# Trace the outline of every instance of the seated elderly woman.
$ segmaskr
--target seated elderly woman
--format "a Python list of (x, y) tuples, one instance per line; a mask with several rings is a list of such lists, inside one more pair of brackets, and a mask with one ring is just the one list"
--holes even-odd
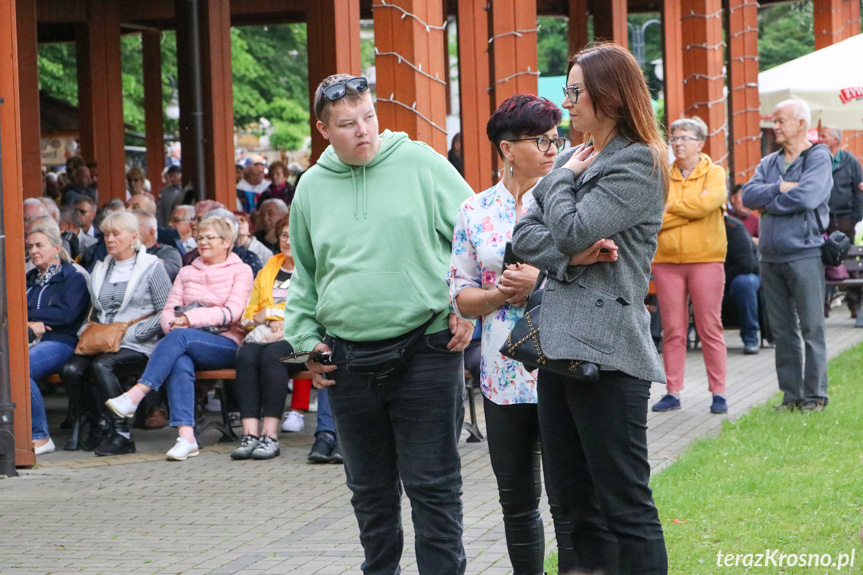
[(254, 235), (259, 241), (275, 253), (279, 248), (279, 233), (276, 225), (284, 215), (288, 213), (289, 209), (286, 203), (280, 199), (273, 198), (263, 201), (260, 205), (256, 214), (258, 221), (257, 230)]
[[(294, 352), (291, 346), (284, 338), (284, 311), (288, 288), (294, 265), (288, 232), (288, 218), (286, 215), (279, 224), (281, 253), (271, 257), (256, 278), (250, 301), (241, 322), (250, 331), (237, 355), (237, 376), (233, 394), (238, 401), (243, 425), (243, 435), (240, 446), (231, 455), (232, 459), (270, 459), (279, 455), (278, 426), (288, 391), (288, 384), (291, 374), (304, 370), (302, 364), (284, 364), (278, 360)], [(310, 383), (301, 391), (295, 381), (293, 399), (304, 395), (307, 410)], [(259, 429), (261, 416), (264, 422), (259, 435)], [(302, 414), (297, 413), (297, 417), (302, 423)]]
[[(92, 382), (96, 390), (97, 404), (101, 406), (106, 399), (122, 393), (121, 378), (134, 377), (142, 372), (162, 333), (158, 315), (165, 305), (171, 288), (171, 283), (162, 261), (157, 257), (149, 254), (139, 240), (137, 216), (128, 212), (115, 212), (107, 216), (101, 224), (100, 229), (104, 235), (108, 255), (96, 264), (90, 278), (90, 297), (93, 306), (89, 321), (107, 325), (113, 322), (136, 322), (127, 329), (119, 350), (90, 356), (74, 355), (64, 366), (61, 374), (62, 382), (83, 396), (87, 382)], [(101, 456), (134, 453), (136, 449), (126, 420), (103, 408), (104, 421), (97, 428), (94, 413), (88, 414), (91, 425), (90, 438), (83, 447), (94, 448), (95, 454)], [(78, 445), (66, 445), (70, 449), (76, 449)]]
[(31, 340), (37, 340), (29, 349), (32, 437), (36, 455), (51, 453), (56, 449), (50, 436), (43, 399), (36, 381), (58, 372), (74, 353), (78, 329), (85, 318), (90, 302), (85, 276), (78, 273), (62, 246), (61, 236), (57, 227), (49, 224), (33, 226), (26, 240), (27, 250), (34, 267), (26, 276), (27, 288), (28, 324)]
[[(251, 268), (254, 278), (259, 273), (263, 266), (262, 260), (253, 252), (238, 244), (239, 228), (239, 222), (237, 217), (231, 212), (224, 208), (217, 207), (207, 212), (201, 219), (205, 218), (216, 217), (221, 218), (227, 221), (233, 229), (234, 245), (231, 251), (240, 258), (240, 260)], [(188, 252), (183, 255), (183, 265), (189, 265), (201, 254), (197, 248)]]
[(266, 264), (274, 254), (272, 250), (264, 245), (253, 235), (254, 229), (250, 216), (244, 212), (236, 211), (232, 213), (237, 217), (238, 225), (237, 246), (244, 248), (258, 256), (262, 264)]
[(246, 333), (240, 322), (253, 285), (252, 271), (231, 251), (236, 232), (232, 224), (220, 217), (207, 217), (198, 224), (196, 240), (200, 256), (179, 272), (161, 315), (162, 328), (167, 335), (159, 342), (146, 369), (136, 385), (128, 392), (106, 401), (106, 405), (119, 417), (132, 417), (138, 405), (148, 392), (162, 388), (166, 381), (172, 426), (178, 428), (179, 437), (174, 447), (167, 452), (167, 459), (180, 461), (199, 454), (195, 433), (195, 371), (234, 368), (238, 346)]

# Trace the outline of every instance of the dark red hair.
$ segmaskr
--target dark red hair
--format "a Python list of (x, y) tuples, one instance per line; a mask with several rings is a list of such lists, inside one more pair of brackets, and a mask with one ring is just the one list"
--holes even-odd
[(487, 124), (487, 134), (502, 159), (503, 155), (500, 146), (501, 141), (526, 136), (537, 136), (543, 134), (560, 123), (562, 116), (560, 109), (548, 99), (528, 94), (518, 94), (505, 100), (491, 116)]

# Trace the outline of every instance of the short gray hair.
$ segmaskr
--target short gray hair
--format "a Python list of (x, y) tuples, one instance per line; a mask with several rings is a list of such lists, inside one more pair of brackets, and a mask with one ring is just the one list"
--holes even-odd
[(177, 211), (180, 210), (185, 213), (185, 217), (189, 220), (193, 219), (195, 216), (195, 210), (194, 206), (182, 204), (177, 206), (172, 210), (172, 214)]
[(46, 214), (50, 214), (50, 213), (44, 203), (37, 198), (28, 198), (23, 201), (23, 205), (26, 209), (27, 206), (38, 206), (46, 211)]
[(289, 212), (289, 208), (283, 200), (276, 198), (270, 198), (261, 203), (258, 207), (258, 211), (262, 211), (265, 206), (269, 205), (273, 205), (277, 207), (282, 214)]
[(826, 129), (829, 130), (832, 136), (837, 139), (837, 141), (841, 143), (842, 137), (842, 130), (835, 126), (831, 125), (822, 125), (822, 129)]
[[(230, 211), (224, 208), (218, 208), (211, 210), (205, 214), (204, 219), (215, 217), (223, 219), (227, 221), (231, 228), (233, 237), (232, 244), (235, 243), (238, 235), (239, 222), (236, 216)], [(198, 226), (199, 231), (203, 223), (203, 219), (202, 221)]]
[(146, 224), (148, 230), (154, 231), (154, 232), (158, 230), (158, 225), (157, 218), (151, 213), (147, 211), (143, 210), (132, 210), (132, 212), (138, 219), (140, 224)]
[(70, 205), (60, 206), (60, 224), (68, 222), (74, 227), (79, 229), (82, 227), (83, 223), (80, 215), (74, 207)]
[(791, 99), (787, 99), (782, 101), (775, 106), (775, 111), (786, 106), (792, 106), (792, 117), (795, 119), (804, 121), (805, 130), (808, 130), (811, 124), (811, 112), (807, 103), (802, 100), (793, 98)]
[(37, 199), (43, 204), (47, 211), (49, 215), (55, 219), (59, 224), (60, 215), (60, 211), (58, 206), (56, 202), (51, 198), (42, 196)]
[[(54, 221), (54, 225), (41, 223), (34, 226), (27, 235), (27, 238), (37, 233), (45, 235), (48, 239), (50, 244), (55, 247), (61, 247), (60, 257), (64, 261), (71, 262), (71, 259), (63, 246), (63, 240), (58, 227)], [(38, 216), (41, 217), (50, 217), (48, 216)]]
[(137, 241), (132, 245), (136, 249), (140, 247), (139, 226), (138, 218), (132, 213), (124, 210), (109, 213), (102, 221), (99, 228), (104, 234), (124, 230), (137, 236)]
[(685, 118), (679, 119), (673, 122), (669, 128), (669, 133), (673, 134), (675, 130), (685, 130), (691, 132), (697, 139), (702, 141), (706, 140), (708, 132), (708, 128), (705, 122), (701, 118), (697, 117)]

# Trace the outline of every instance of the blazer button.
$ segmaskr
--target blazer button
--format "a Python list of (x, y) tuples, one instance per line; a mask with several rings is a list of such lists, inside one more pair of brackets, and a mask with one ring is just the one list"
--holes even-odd
[(603, 307), (604, 303), (605, 302), (601, 299), (598, 299), (596, 303), (596, 306), (599, 307)]

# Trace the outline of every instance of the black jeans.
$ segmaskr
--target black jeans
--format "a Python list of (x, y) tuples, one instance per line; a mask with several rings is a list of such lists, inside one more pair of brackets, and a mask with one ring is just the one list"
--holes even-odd
[(647, 455), (646, 422), (650, 383), (616, 371), (602, 371), (600, 381), (591, 383), (572, 380), (540, 369), (538, 387), (540, 429), (548, 467), (547, 476), (553, 492), (557, 494), (562, 513), (572, 521), (572, 540), (575, 552), (575, 564), (560, 564), (560, 573), (601, 571), (605, 575), (667, 575), (668, 567), (663, 532), (648, 483), (650, 471)]
[[(545, 548), (543, 523), (539, 508), (542, 489), (541, 470), (541, 446), (537, 404), (521, 404), (497, 405), (483, 395), (490, 459), (497, 482), (505, 530), (508, 552), (515, 575), (541, 575), (543, 571)], [(571, 525), (563, 519), (559, 504), (546, 484), (558, 546), (559, 564), (571, 564), (574, 560), (571, 538)]]
[(306, 368), (301, 364), (285, 364), (278, 360), (294, 352), (291, 346), (285, 339), (268, 344), (246, 343), (238, 350), (236, 365), (236, 378), (233, 388), (233, 394), (239, 406), (239, 410), (242, 418), (281, 417), (284, 409), (288, 390), (288, 385), (291, 374), (300, 372)]
[(148, 359), (148, 355), (122, 347), (117, 353), (106, 353), (94, 356), (87, 356), (75, 355), (66, 363), (62, 371), (61, 378), (64, 383), (78, 389), (86, 389), (88, 383), (92, 382), (95, 393), (95, 402), (102, 416), (111, 423), (116, 431), (128, 432), (128, 424), (126, 419), (117, 416), (105, 406), (104, 402), (111, 398), (121, 395), (124, 391), (118, 376), (128, 377), (140, 375), (146, 366)]
[(343, 346), (335, 345), (332, 360), (339, 368), (328, 376), (336, 382), (328, 391), (340, 443), (342, 447), (347, 481), (365, 555), (362, 571), (366, 575), (393, 575), (401, 572), (399, 564), (403, 548), (403, 531), (401, 523), (401, 484), (410, 499), (415, 533), (415, 546), (418, 569), (421, 575), (463, 575), (466, 568), (466, 557), (462, 542), (463, 516), (461, 497), (462, 481), (458, 449), (459, 421), (463, 416), (463, 353), (446, 351), (451, 334), (446, 330), (422, 337), (407, 373), (377, 381), (347, 371)]

